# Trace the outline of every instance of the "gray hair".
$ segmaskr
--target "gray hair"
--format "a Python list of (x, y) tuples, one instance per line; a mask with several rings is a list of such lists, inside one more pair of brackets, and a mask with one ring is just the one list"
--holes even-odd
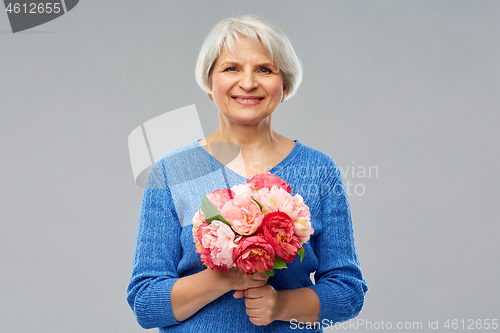
[(244, 36), (250, 39), (257, 45), (262, 44), (269, 55), (283, 74), (283, 82), (286, 89), (286, 94), (285, 99), (292, 97), (296, 92), (302, 80), (302, 66), (299, 59), (296, 54), (290, 41), (284, 33), (276, 27), (268, 22), (255, 16), (248, 15), (240, 18), (227, 18), (217, 24), (209, 33), (206, 37), (203, 44), (198, 57), (195, 70), (195, 77), (198, 84), (205, 92), (211, 93), (211, 87), (210, 78), (215, 61), (220, 55), (221, 51), (225, 44), (234, 55), (235, 51), (235, 45), (232, 37), (239, 41), (239, 35)]

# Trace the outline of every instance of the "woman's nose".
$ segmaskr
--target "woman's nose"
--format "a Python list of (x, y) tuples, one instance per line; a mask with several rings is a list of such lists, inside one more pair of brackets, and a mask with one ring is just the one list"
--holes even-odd
[(254, 89), (258, 86), (258, 83), (254, 75), (251, 72), (241, 73), (240, 81), (239, 84), (241, 88), (247, 91)]

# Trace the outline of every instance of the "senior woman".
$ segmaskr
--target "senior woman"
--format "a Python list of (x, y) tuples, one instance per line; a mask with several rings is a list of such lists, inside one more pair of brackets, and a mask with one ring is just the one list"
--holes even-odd
[[(263, 20), (249, 15), (237, 19), (229, 18), (216, 25), (205, 39), (196, 66), (196, 80), (218, 109), (219, 127), (215, 132), (203, 139), (169, 153), (158, 159), (152, 167), (142, 201), (132, 274), (127, 294), (127, 299), (140, 325), (145, 328), (159, 327), (161, 332), (287, 332), (300, 328), (306, 331), (321, 332), (324, 327), (356, 317), (362, 308), (367, 287), (362, 275), (355, 246), (350, 210), (342, 179), (335, 162), (327, 155), (277, 133), (271, 128), (271, 116), (280, 103), (294, 95), (301, 81), (302, 72), (301, 65), (289, 40), (278, 28)], [(202, 195), (217, 189), (243, 183), (253, 176), (268, 171), (283, 179), (292, 187), (292, 195), (300, 193), (309, 207), (314, 234), (304, 246), (305, 254), (302, 263), (297, 259), (271, 277), (263, 274), (248, 275), (235, 268), (222, 272), (205, 268), (196, 252), (192, 234), (192, 218), (200, 206)], [(223, 153), (214, 151), (215, 144), (221, 141), (239, 146), (240, 168), (221, 162)], [(315, 282), (310, 281), (313, 272)]]

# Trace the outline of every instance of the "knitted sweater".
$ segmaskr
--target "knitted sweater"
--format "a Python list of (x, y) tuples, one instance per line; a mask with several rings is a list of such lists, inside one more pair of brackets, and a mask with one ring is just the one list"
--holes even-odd
[[(206, 269), (196, 252), (192, 232), (192, 217), (200, 208), (202, 195), (217, 189), (244, 183), (247, 179), (226, 167), (201, 147), (198, 141), (162, 156), (152, 166), (143, 196), (133, 261), (132, 275), (127, 292), (127, 299), (139, 324), (144, 328), (159, 327), (159, 332), (289, 332), (298, 328), (294, 322), (275, 321), (267, 326), (256, 326), (250, 322), (245, 312), (244, 298), (236, 299), (232, 297), (233, 292), (228, 292), (205, 306), (185, 321), (177, 322), (172, 311), (170, 296), (173, 284), (180, 278)], [(287, 269), (276, 270), (274, 276), (269, 278), (268, 283), (278, 290), (309, 287), (316, 292), (320, 302), (319, 327), (300, 330), (307, 332), (321, 332), (327, 325), (348, 320), (358, 315), (361, 310), (368, 287), (362, 275), (356, 249), (349, 204), (339, 169), (331, 157), (296, 141), (295, 146), (286, 158), (269, 171), (291, 185), (292, 195), (300, 194), (310, 209), (312, 226), (315, 232), (304, 246), (305, 254), (302, 263), (297, 256)], [(309, 276), (314, 272), (314, 284)]]

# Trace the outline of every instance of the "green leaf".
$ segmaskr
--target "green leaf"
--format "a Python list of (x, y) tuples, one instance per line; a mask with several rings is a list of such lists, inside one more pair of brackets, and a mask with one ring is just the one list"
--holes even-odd
[(274, 276), (274, 269), (272, 269), (270, 270), (264, 271), (263, 274), (265, 274), (269, 276)]
[(207, 223), (208, 224), (209, 224), (213, 221), (216, 220), (224, 223), (230, 227), (232, 227), (230, 223), (221, 216), (223, 215), (218, 215), (214, 217), (213, 217), (210, 219), (206, 219)]
[(217, 208), (213, 205), (209, 199), (203, 193), (201, 208), (206, 219), (207, 219), (207, 223), (209, 223), (208, 220), (215, 216), (220, 215), (220, 213)]
[(300, 257), (300, 262), (302, 262), (305, 250), (304, 252), (304, 248), (301, 248), (297, 253)]
[(228, 225), (228, 226), (232, 226), (231, 225), (228, 221), (224, 219), (218, 210), (204, 194), (202, 200), (201, 209), (205, 217), (205, 221), (209, 224), (213, 221), (216, 220), (220, 221)]
[(253, 201), (258, 205), (261, 211), (262, 211), (263, 207), (253, 196), (250, 196)]
[(282, 269), (287, 268), (286, 263), (277, 255), (275, 255), (275, 259), (273, 267), (273, 269)]

